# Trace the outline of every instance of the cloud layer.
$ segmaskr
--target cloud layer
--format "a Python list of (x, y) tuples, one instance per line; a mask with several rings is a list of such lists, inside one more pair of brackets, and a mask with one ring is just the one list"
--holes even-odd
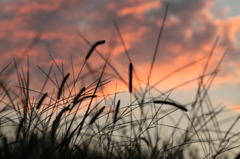
[[(100, 0), (102, 1), (94, 0), (90, 1), (84, 0), (70, 0), (66, 1), (62, 0), (38, 0), (36, 1), (26, 0), (13, 1), (2, 1), (0, 7), (0, 51), (1, 57), (6, 62), (0, 65), (1, 68), (14, 58), (20, 55), (37, 33), (41, 33), (41, 39), (29, 54), (32, 64), (37, 64), (45, 69), (49, 68), (51, 64), (50, 54), (56, 61), (63, 62), (68, 71), (71, 69), (70, 62), (70, 54), (72, 55), (75, 68), (76, 71), (80, 69), (82, 63), (90, 47), (77, 33), (78, 31), (92, 44), (97, 41), (105, 39), (107, 44), (98, 48), (104, 56), (111, 51), (111, 62), (123, 77), (127, 77), (127, 71), (129, 62), (113, 22), (117, 22), (119, 28), (127, 50), (141, 79), (146, 82), (158, 36), (159, 31), (163, 20), (163, 16), (166, 6), (166, 2), (155, 0), (150, 1), (138, 0), (124, 0), (118, 1)], [(229, 75), (236, 72), (239, 68), (231, 69), (230, 64), (235, 65), (239, 59), (240, 21), (240, 16), (230, 17), (221, 20), (219, 16), (212, 12), (214, 1), (198, 0), (199, 1), (185, 0), (173, 0), (170, 4), (163, 34), (154, 66), (152, 80), (153, 83), (171, 71), (200, 58), (208, 55), (214, 42), (218, 35), (220, 35), (220, 41), (210, 64), (210, 68), (215, 66), (224, 51), (228, 48), (231, 50), (223, 64), (223, 71), (219, 85), (230, 80), (236, 85), (238, 85), (237, 76)], [(180, 73), (176, 80), (172, 80), (171, 84), (199, 75), (203, 70), (204, 62), (189, 69), (189, 73)], [(94, 52), (89, 62), (91, 69), (99, 68), (105, 62)], [(224, 9), (218, 13), (224, 14)], [(112, 69), (108, 69), (111, 74)]]

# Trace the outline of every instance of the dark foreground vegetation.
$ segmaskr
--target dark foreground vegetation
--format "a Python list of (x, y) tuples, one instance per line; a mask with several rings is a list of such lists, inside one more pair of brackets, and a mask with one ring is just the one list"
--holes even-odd
[[(133, 85), (133, 81), (141, 83), (134, 68), (131, 58), (129, 58), (129, 69), (127, 81), (108, 60), (108, 54), (106, 57), (96, 50), (106, 41), (99, 41), (92, 45), (79, 32), (79, 34), (90, 46), (82, 67), (77, 74), (73, 71), (65, 73), (63, 68), (52, 58), (53, 64), (47, 71), (39, 67), (39, 69), (46, 79), (39, 86), (39, 90), (30, 88), (31, 79), (28, 66), (24, 73), (20, 66), (22, 58), (15, 60), (1, 70), (0, 75), (0, 85), (1, 89), (0, 102), (0, 159), (32, 158), (37, 159), (49, 158), (53, 159), (102, 158), (117, 158), (121, 159), (130, 158), (144, 159), (149, 158), (177, 159), (188, 158), (235, 158), (239, 152), (240, 142), (239, 132), (235, 129), (239, 124), (240, 115), (222, 119), (228, 111), (222, 106), (215, 106), (209, 97), (208, 92), (219, 70), (220, 65), (227, 51), (223, 54), (222, 58), (212, 71), (208, 71), (208, 66), (219, 38), (215, 42), (207, 58), (187, 64), (159, 80), (159, 83), (178, 72), (199, 62), (205, 60), (202, 74), (194, 79), (185, 80), (181, 85), (175, 86), (168, 91), (162, 92), (156, 88), (156, 84), (149, 83), (158, 48), (157, 46), (154, 54), (148, 80), (144, 87), (136, 89)], [(198, 81), (196, 96), (191, 102), (183, 105), (168, 96), (175, 90), (193, 81)], [(118, 92), (106, 94), (104, 90), (111, 79), (106, 72), (106, 68), (110, 68), (121, 82), (128, 86), (129, 90), (125, 92)], [(105, 62), (100, 69), (96, 70), (98, 77), (95, 73), (81, 74), (91, 56), (92, 52), (98, 54)], [(38, 35), (22, 55), (29, 51), (39, 39)], [(160, 42), (164, 21), (158, 37), (158, 46)], [(14, 73), (18, 83), (10, 82)], [(54, 89), (50, 92), (46, 85), (51, 84)], [(57, 68), (59, 76), (52, 72), (53, 68)], [(94, 78), (91, 82), (83, 80), (89, 78)], [(118, 29), (119, 37), (122, 37)]]

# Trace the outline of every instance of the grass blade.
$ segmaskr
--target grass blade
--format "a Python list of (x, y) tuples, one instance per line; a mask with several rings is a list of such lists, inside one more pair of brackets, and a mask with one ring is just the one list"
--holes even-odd
[(36, 109), (40, 109), (40, 108), (42, 104), (42, 103), (46, 97), (47, 97), (48, 93), (45, 93), (40, 100), (36, 108)]
[(17, 141), (20, 135), (21, 131), (21, 130), (24, 124), (25, 118), (22, 118), (17, 129), (16, 135), (16, 139)]
[(51, 136), (52, 142), (54, 140), (56, 131), (60, 122), (62, 116), (64, 112), (68, 111), (69, 110), (69, 106), (68, 106), (63, 109), (62, 110), (58, 115), (54, 121), (53, 122), (51, 132)]
[(158, 50), (162, 35), (166, 19), (169, 6), (169, 3), (168, 3), (165, 10), (163, 19), (161, 27), (159, 33), (156, 46), (154, 52), (153, 58), (151, 63), (150, 72), (149, 70), (148, 84), (149, 84), (152, 72), (156, 57)]
[(78, 103), (88, 98), (94, 98), (98, 96), (96, 95), (88, 95), (90, 96), (86, 96), (78, 100), (77, 103)]
[(79, 98), (86, 89), (85, 88), (84, 86), (79, 92), (75, 98), (74, 99), (73, 103), (73, 107), (78, 103), (79, 99)]

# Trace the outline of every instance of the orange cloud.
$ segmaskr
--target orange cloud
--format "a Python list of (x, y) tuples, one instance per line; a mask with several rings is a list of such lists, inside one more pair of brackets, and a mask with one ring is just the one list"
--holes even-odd
[[(110, 53), (114, 55), (110, 56), (114, 59), (120, 54), (125, 52), (124, 47), (121, 45), (117, 45), (119, 46), (114, 47), (112, 53)], [(127, 50), (130, 49), (130, 44), (129, 44), (125, 45), (125, 46)]]
[(147, 11), (153, 9), (159, 8), (161, 7), (161, 3), (158, 1), (153, 1), (151, 2), (146, 2), (142, 4), (135, 6), (131, 7), (127, 7), (119, 11), (118, 14), (120, 16), (125, 16), (129, 14), (132, 14), (138, 17), (141, 17), (142, 14)]
[(16, 13), (19, 14), (30, 14), (35, 13), (41, 11), (52, 11), (58, 9), (60, 5), (60, 3), (56, 1), (46, 1), (42, 3), (31, 1), (32, 2), (27, 2), (27, 4), (20, 7)]
[(240, 105), (237, 105), (229, 107), (230, 110), (236, 112), (238, 112), (239, 114), (240, 110)]
[(218, 27), (219, 25), (219, 31), (221, 34), (223, 36), (227, 38), (233, 42), (237, 40), (236, 37), (236, 36), (240, 29), (240, 16), (236, 16), (238, 17), (230, 17), (225, 20), (220, 20), (220, 19), (215, 21), (215, 23)]
[(129, 49), (131, 45), (131, 44), (136, 43), (138, 41), (139, 41), (144, 38), (144, 36), (143, 38), (144, 34), (148, 31), (148, 28), (144, 27), (140, 27), (136, 29), (133, 30), (135, 31), (131, 30), (134, 29), (129, 26), (125, 27), (123, 28), (125, 29), (121, 29), (122, 35), (124, 42), (128, 47)]

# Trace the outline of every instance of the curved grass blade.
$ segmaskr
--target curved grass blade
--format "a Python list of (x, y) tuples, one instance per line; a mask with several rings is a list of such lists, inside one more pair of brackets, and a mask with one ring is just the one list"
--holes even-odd
[(86, 96), (78, 100), (77, 103), (78, 103), (88, 98), (94, 98), (98, 96), (96, 95), (88, 95), (90, 96)]
[(46, 97), (47, 97), (48, 93), (45, 93), (42, 97), (38, 103), (38, 104), (36, 108), (36, 109), (40, 109), (40, 108), (42, 104), (42, 103)]
[(101, 40), (103, 41), (99, 41), (94, 44), (89, 51), (85, 59), (86, 60), (88, 60), (93, 51), (97, 46), (105, 43), (105, 40)]
[(69, 106), (68, 106), (63, 109), (62, 110), (57, 116), (55, 120), (53, 122), (51, 132), (51, 136), (52, 142), (54, 140), (56, 131), (60, 122), (62, 116), (64, 112), (68, 111), (69, 110)]
[(70, 74), (69, 72), (64, 78), (59, 89), (59, 90), (57, 98), (59, 100), (61, 96), (63, 88), (64, 85)]
[(86, 89), (84, 88), (86, 87), (83, 87), (74, 99), (73, 103), (73, 107), (77, 104), (79, 100), (78, 101), (79, 98)]
[(174, 106), (178, 108), (179, 109), (183, 110), (184, 111), (188, 111), (186, 108), (180, 105), (173, 102), (165, 101), (160, 100), (156, 100), (152, 102), (155, 104), (166, 104)]

